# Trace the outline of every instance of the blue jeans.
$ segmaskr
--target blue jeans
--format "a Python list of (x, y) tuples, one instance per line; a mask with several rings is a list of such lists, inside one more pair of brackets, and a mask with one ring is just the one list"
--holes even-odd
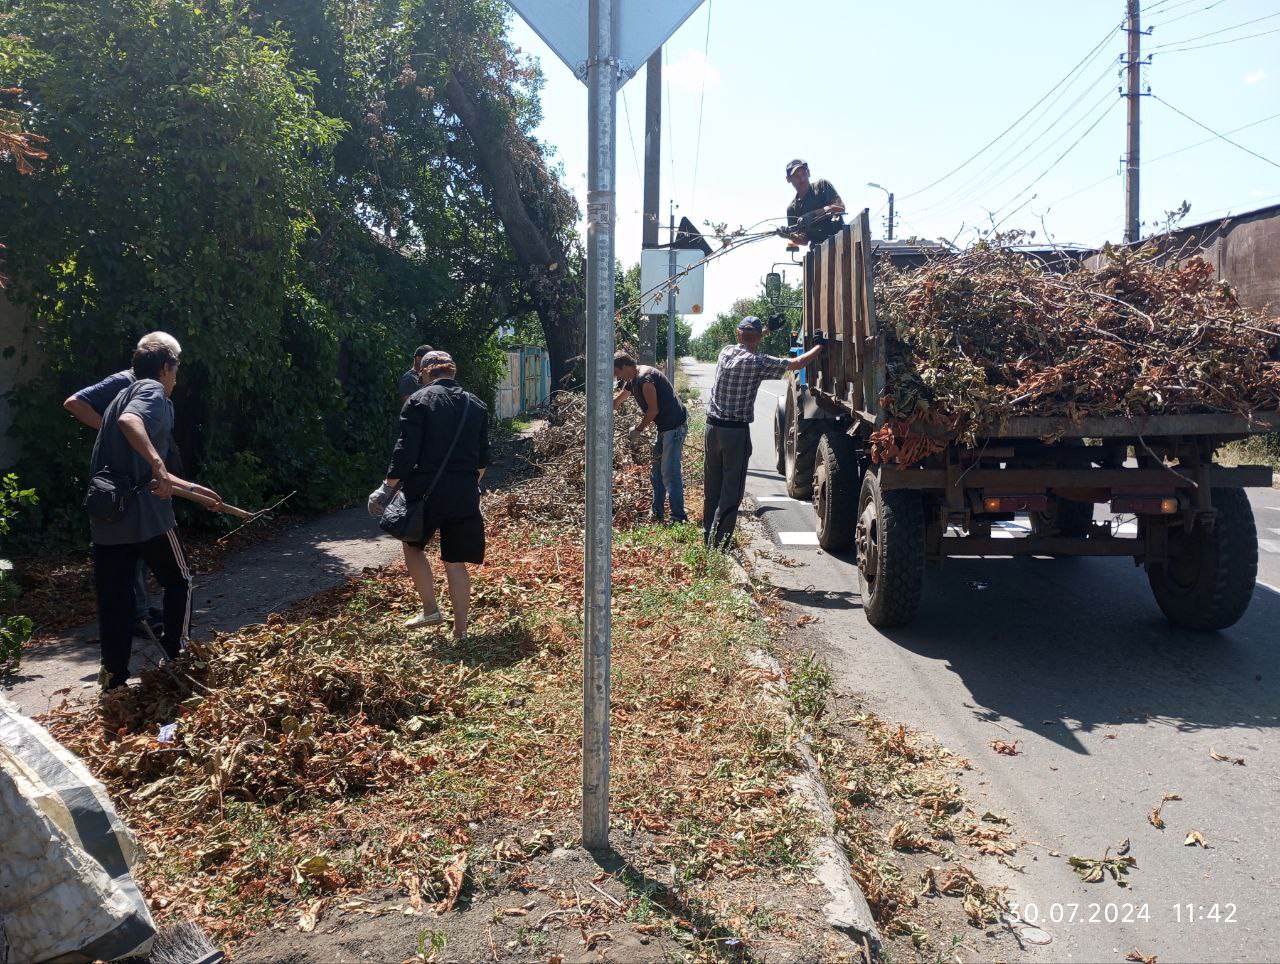
[(681, 460), (683, 447), (687, 433), (687, 423), (671, 430), (658, 433), (652, 452), (651, 479), (653, 491), (652, 512), (655, 519), (662, 519), (665, 514), (665, 504), (669, 499), (671, 520), (675, 522), (687, 521), (684, 498)]

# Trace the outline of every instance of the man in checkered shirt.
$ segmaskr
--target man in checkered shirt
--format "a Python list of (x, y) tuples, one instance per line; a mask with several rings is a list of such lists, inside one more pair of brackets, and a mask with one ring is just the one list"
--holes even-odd
[(784, 358), (759, 354), (757, 350), (765, 333), (759, 317), (748, 316), (737, 325), (737, 344), (726, 346), (719, 355), (714, 375), (705, 434), (703, 536), (707, 545), (726, 550), (731, 544), (740, 504), (743, 496), (751, 451), (750, 425), (753, 420), (757, 392), (762, 381), (779, 378), (786, 372), (804, 368), (823, 351), (824, 345), (820, 342), (797, 358)]

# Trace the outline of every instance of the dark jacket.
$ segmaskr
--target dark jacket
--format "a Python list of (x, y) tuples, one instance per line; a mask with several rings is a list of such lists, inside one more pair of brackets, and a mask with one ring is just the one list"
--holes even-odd
[(444, 456), (455, 436), (466, 404), (466, 421), (432, 496), (432, 502), (478, 502), (477, 477), (479, 470), (489, 465), (488, 410), (479, 399), (464, 390), (452, 379), (439, 379), (431, 385), (417, 390), (405, 403), (400, 414), (400, 436), (395, 446), (386, 478), (401, 479), (406, 499), (412, 501), (421, 497), (435, 478)]

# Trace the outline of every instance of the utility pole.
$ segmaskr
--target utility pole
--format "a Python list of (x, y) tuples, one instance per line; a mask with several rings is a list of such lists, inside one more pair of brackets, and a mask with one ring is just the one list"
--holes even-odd
[[(644, 161), (642, 249), (657, 247), (659, 235), (658, 214), (660, 183), (661, 132), (662, 47), (646, 60), (646, 100)], [(640, 329), (639, 362), (646, 364), (656, 364), (657, 316), (642, 305)]]
[(675, 289), (673, 282), (677, 269), (677, 255), (674, 210), (674, 202), (670, 202), (669, 230), (670, 245), (668, 265), (667, 327), (666, 375), (672, 386), (675, 385)]
[(1139, 198), (1140, 122), (1139, 118), (1141, 53), (1140, 0), (1127, 0), (1127, 32), (1128, 36), (1127, 55), (1127, 140), (1125, 194), (1125, 243), (1131, 243), (1139, 240)]
[(615, 0), (589, 0), (587, 80), (588, 91), (587, 319), (587, 420), (583, 686), (584, 706), (582, 796), (582, 844), (591, 850), (609, 847), (609, 778), (613, 412), (612, 408), (615, 286), (615, 191), (616, 101), (619, 84), (619, 66), (615, 43)]
[(894, 204), (894, 194), (890, 192), (888, 198), (888, 221), (887, 240), (893, 240), (894, 236), (895, 207)]

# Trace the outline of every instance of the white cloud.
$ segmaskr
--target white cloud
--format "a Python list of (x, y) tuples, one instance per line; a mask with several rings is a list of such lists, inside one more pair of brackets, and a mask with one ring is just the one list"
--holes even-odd
[(665, 65), (662, 76), (673, 88), (696, 92), (704, 88), (713, 89), (719, 86), (722, 77), (721, 72), (708, 61), (702, 52), (695, 50), (690, 50), (680, 59)]
[(1267, 77), (1265, 69), (1259, 69), (1245, 76), (1244, 81), (1244, 85), (1254, 85)]

